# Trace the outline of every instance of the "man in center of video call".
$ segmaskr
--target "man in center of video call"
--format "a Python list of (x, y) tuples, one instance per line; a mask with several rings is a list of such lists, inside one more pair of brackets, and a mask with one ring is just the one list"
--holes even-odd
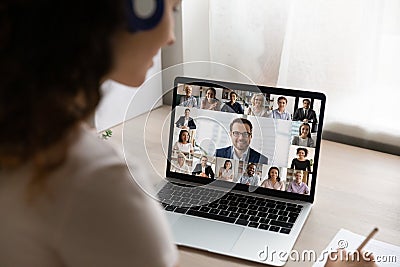
[(268, 158), (251, 148), (250, 146), (252, 138), (252, 132), (253, 128), (252, 124), (249, 120), (242, 118), (235, 118), (230, 124), (230, 136), (232, 145), (224, 148), (216, 149), (215, 156), (217, 157), (233, 159), (248, 162), (255, 163), (268, 164)]

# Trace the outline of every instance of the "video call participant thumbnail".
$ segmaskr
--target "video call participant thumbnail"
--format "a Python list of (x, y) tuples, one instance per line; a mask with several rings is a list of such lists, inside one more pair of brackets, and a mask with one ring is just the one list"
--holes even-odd
[(304, 123), (299, 126), (299, 136), (293, 136), (293, 138), (291, 144), (294, 145), (309, 147), (315, 147), (314, 141), (311, 136), (311, 131), (310, 126), (308, 123)]
[(277, 99), (278, 107), (278, 108), (272, 111), (272, 118), (277, 119), (287, 120), (291, 120), (291, 114), (286, 110), (287, 102), (287, 98), (283, 97), (285, 96), (281, 96)]
[(193, 118), (190, 117), (190, 109), (185, 109), (184, 116), (180, 116), (180, 117), (175, 124), (176, 124), (176, 127), (183, 129), (192, 129), (190, 130), (196, 129), (196, 125), (194, 122)]
[(188, 85), (185, 85), (184, 88), (185, 92), (185, 96), (181, 96), (180, 101), (180, 106), (182, 106), (192, 108), (197, 108), (198, 106), (197, 100), (196, 97), (192, 96), (192, 86)]
[(180, 173), (189, 174), (190, 174), (190, 168), (186, 163), (186, 157), (183, 152), (179, 152), (177, 155), (177, 161), (173, 163), (171, 167), (171, 171)]
[(300, 147), (301, 148), (297, 148), (296, 152), (298, 157), (293, 159), (291, 165), (291, 169), (301, 170), (305, 170), (306, 171), (311, 172), (311, 164), (310, 160), (306, 159), (307, 155), (308, 155), (308, 151), (306, 148)]
[(260, 181), (260, 176), (255, 173), (256, 169), (256, 165), (254, 163), (250, 163), (247, 167), (246, 173), (245, 173), (240, 177), (239, 182), (239, 183), (248, 185), (257, 186), (259, 186), (258, 185)]
[(225, 103), (221, 110), (223, 112), (228, 112), (232, 113), (243, 114), (244, 112), (242, 107), (241, 104), (236, 101), (238, 96), (237, 95), (235, 92), (230, 92), (229, 97), (230, 97), (230, 101)]
[(208, 88), (206, 91), (206, 96), (202, 99), (200, 108), (203, 109), (209, 110), (220, 111), (221, 107), (221, 102), (216, 97), (216, 92), (215, 88)]
[(303, 102), (303, 108), (298, 108), (295, 112), (293, 118), (294, 121), (301, 121), (306, 123), (309, 122), (313, 122), (317, 123), (317, 118), (316, 114), (314, 110), (310, 109), (310, 103), (311, 103), (309, 99), (304, 99)]
[(246, 113), (249, 115), (263, 117), (271, 117), (272, 115), (272, 110), (270, 114), (269, 110), (266, 108), (265, 107), (265, 96), (261, 93), (256, 93), (258, 94), (254, 94), (251, 99), (251, 107), (249, 107)]
[(310, 108), (310, 103), (311, 103), (309, 99), (304, 99), (303, 102), (303, 108), (298, 108), (295, 112), (293, 116), (293, 120), (296, 121), (301, 121), (305, 123), (312, 123), (312, 127), (311, 131), (314, 132), (318, 131), (317, 130), (317, 125), (318, 121), (317, 119), (316, 112)]
[(268, 164), (268, 158), (251, 148), (250, 146), (252, 138), (252, 132), (253, 128), (252, 124), (249, 120), (242, 118), (236, 118), (231, 122), (230, 127), (230, 136), (232, 145), (224, 148), (217, 149), (214, 156), (218, 157), (232, 159), (248, 162), (259, 163), (264, 164)]
[(310, 192), (309, 187), (302, 181), (303, 177), (303, 172), (301, 171), (295, 171), (295, 174), (294, 181), (291, 182), (287, 190), (287, 192), (289, 192), (301, 194), (309, 194)]
[(232, 164), (231, 160), (225, 160), (225, 161), (224, 165), (220, 168), (218, 177), (219, 177), (220, 180), (228, 181), (233, 182), (234, 173), (232, 168)]
[(208, 165), (208, 159), (206, 156), (202, 156), (201, 159), (201, 163), (198, 163), (195, 167), (192, 172), (193, 175), (200, 176), (205, 178), (209, 178), (214, 179), (214, 175), (215, 176), (211, 166)]
[(284, 191), (285, 189), (285, 185), (283, 181), (282, 182), (279, 173), (279, 168), (275, 167), (271, 167), (268, 172), (268, 178), (263, 181), (261, 185), (261, 187), (278, 190)]
[(188, 130), (183, 130), (185, 129), (181, 130), (179, 134), (178, 141), (174, 144), (173, 149), (174, 150), (182, 152), (186, 154), (193, 154), (194, 151), (192, 143), (190, 141), (190, 135)]

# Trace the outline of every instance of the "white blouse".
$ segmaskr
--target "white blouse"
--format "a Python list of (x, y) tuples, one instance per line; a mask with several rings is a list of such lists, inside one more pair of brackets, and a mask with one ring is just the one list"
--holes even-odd
[(174, 150), (178, 150), (185, 153), (190, 153), (190, 151), (193, 151), (193, 145), (190, 143), (188, 143), (184, 144), (180, 142), (176, 142), (173, 148)]

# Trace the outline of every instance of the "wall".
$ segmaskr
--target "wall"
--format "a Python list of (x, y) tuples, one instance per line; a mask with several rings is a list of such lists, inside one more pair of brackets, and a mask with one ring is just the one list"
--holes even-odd
[[(159, 53), (153, 58), (154, 65), (148, 72), (146, 76), (146, 81), (138, 88), (131, 87), (109, 80), (103, 83), (101, 89), (102, 98), (96, 110), (94, 117), (94, 123), (97, 130), (99, 132), (106, 130), (124, 122), (125, 121), (144, 113), (161, 105), (162, 85), (161, 75), (154, 75), (161, 71), (161, 54)], [(134, 101), (134, 105), (130, 104)]]
[[(400, 68), (400, 52), (397, 48), (400, 44), (400, 2), (391, 0), (340, 0), (336, 1), (302, 0), (292, 1), (256, 0), (252, 1), (228, 0), (211, 1), (194, 0), (183, 1), (182, 12), (183, 21), (182, 34), (182, 62), (197, 60), (208, 60), (230, 65), (251, 80), (261, 84), (321, 91), (326, 93), (328, 101), (324, 136), (329, 139), (399, 154), (400, 124), (396, 123), (400, 78), (396, 73)], [(224, 76), (212, 70), (209, 74), (202, 73), (198, 76)], [(234, 81), (240, 81), (235, 75), (224, 75)]]

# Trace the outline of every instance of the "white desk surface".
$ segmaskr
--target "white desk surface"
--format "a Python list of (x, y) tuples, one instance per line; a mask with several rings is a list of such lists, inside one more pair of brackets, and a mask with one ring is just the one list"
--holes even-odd
[[(400, 246), (400, 157), (374, 151), (323, 140), (321, 150), (319, 172), (315, 202), (309, 217), (294, 247), (298, 251), (314, 249), (320, 254), (341, 227), (362, 235), (367, 235), (374, 226), (378, 226), (380, 230), (375, 239)], [(148, 114), (143, 115), (127, 122), (124, 127), (124, 138), (125, 150), (129, 152), (129, 147), (136, 147), (131, 153), (136, 155), (145, 142), (145, 149), (150, 157), (153, 170), (152, 182), (157, 183), (165, 172), (166, 162), (162, 142), (165, 143), (168, 132), (170, 106), (164, 106)], [(180, 266), (202, 267), (221, 266), (267, 266), (259, 264), (184, 247), (180, 247)], [(122, 134), (122, 126), (113, 127), (113, 137), (108, 140), (121, 146)], [(312, 266), (310, 262), (289, 262), (284, 266)], [(147, 157), (128, 157), (128, 162), (145, 160)], [(135, 138), (128, 138), (134, 134)]]

